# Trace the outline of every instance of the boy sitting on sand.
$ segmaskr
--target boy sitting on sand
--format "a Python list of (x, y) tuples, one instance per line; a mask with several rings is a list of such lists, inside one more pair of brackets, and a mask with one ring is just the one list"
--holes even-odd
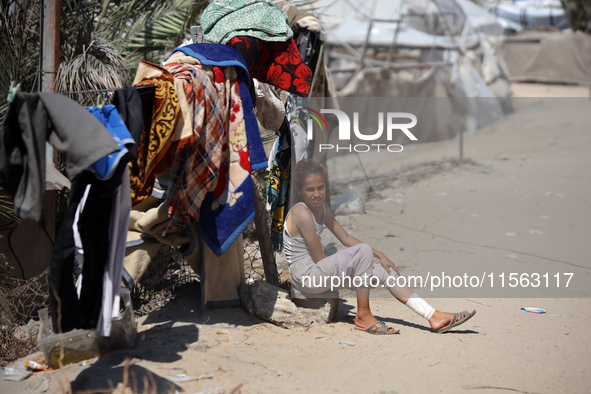
[[(381, 253), (348, 233), (336, 220), (329, 206), (325, 201), (326, 185), (326, 175), (322, 166), (312, 158), (298, 162), (293, 177), (297, 193), (297, 202), (291, 209), (286, 217), (283, 234), (284, 251), (289, 265), (293, 286), (306, 293), (316, 294), (328, 291), (331, 280), (326, 279), (335, 276), (344, 276), (361, 279), (352, 283), (378, 283), (386, 287), (394, 297), (427, 320), (435, 333), (445, 333), (470, 319), (476, 312), (447, 313), (436, 310), (408, 287), (393, 286), (400, 274), (391, 260)], [(357, 300), (356, 329), (379, 335), (395, 334), (400, 331), (376, 319), (371, 312), (369, 302), (370, 286), (355, 286)], [(334, 255), (326, 256), (321, 245), (321, 235), (325, 225), (347, 249), (337, 251)], [(379, 258), (379, 264), (373, 264), (373, 257)], [(322, 284), (311, 287), (309, 283)]]

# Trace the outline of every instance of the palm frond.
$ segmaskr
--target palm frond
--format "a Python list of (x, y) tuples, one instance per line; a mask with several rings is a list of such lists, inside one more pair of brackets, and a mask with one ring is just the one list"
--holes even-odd
[(145, 15), (134, 27), (142, 30), (136, 30), (134, 35), (130, 36), (126, 43), (126, 50), (137, 55), (149, 60), (155, 59), (161, 61), (163, 55), (165, 56), (169, 54), (171, 50), (180, 45), (185, 38), (190, 34), (190, 26), (199, 24), (199, 17), (206, 6), (208, 2), (204, 0), (171, 0), (157, 6), (151, 13)]
[(20, 223), (21, 219), (17, 216), (14, 213), (14, 206), (12, 201), (9, 197), (2, 195), (0, 195), (0, 216), (2, 216), (10, 220), (15, 221)]
[[(0, 67), (2, 71), (0, 75), (0, 90), (7, 91), (11, 82), (21, 83), (21, 91), (30, 91), (34, 86), (37, 73), (39, 53), (39, 0), (0, 0), (0, 40), (3, 46), (0, 56)], [(8, 105), (5, 92), (0, 97), (0, 116), (3, 117)]]
[[(120, 53), (112, 45), (93, 41), (85, 51), (69, 60), (61, 62), (56, 79), (56, 92), (71, 92), (93, 90), (112, 89), (124, 86), (124, 80), (122, 77), (125, 73), (126, 65), (126, 61)], [(96, 100), (96, 94), (78, 97), (78, 101), (82, 104), (88, 105)]]

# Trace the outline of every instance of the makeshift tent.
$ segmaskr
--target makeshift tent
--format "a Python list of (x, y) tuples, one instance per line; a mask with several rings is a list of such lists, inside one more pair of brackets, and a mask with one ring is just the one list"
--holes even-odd
[[(464, 131), (470, 131), (487, 124), (501, 117), (504, 112), (504, 99), (510, 95), (509, 83), (496, 59), (492, 41), (487, 38), (491, 35), (501, 35), (504, 29), (485, 9), (467, 0), (387, 0), (331, 1), (320, 0), (317, 4), (327, 35), (326, 50), (329, 68), (339, 97), (437, 97), (450, 98), (450, 105), (460, 103), (462, 108), (454, 108), (453, 112), (463, 119)], [(460, 130), (456, 123), (447, 127), (439, 127), (421, 140), (438, 140), (456, 136)], [(476, 101), (475, 97), (489, 99)]]
[(591, 37), (581, 32), (572, 33), (554, 32), (526, 31), (515, 35), (506, 37), (501, 47), (500, 54), (504, 59), (510, 80), (518, 82), (536, 82), (570, 84), (591, 85)]

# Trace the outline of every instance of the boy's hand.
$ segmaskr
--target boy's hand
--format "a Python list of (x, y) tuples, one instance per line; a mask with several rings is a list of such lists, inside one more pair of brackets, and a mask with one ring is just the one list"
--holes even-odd
[(379, 256), (380, 263), (384, 268), (388, 274), (390, 274), (392, 269), (396, 274), (400, 275), (399, 271), (397, 269), (394, 264), (389, 258), (382, 254), (381, 254), (380, 258)]

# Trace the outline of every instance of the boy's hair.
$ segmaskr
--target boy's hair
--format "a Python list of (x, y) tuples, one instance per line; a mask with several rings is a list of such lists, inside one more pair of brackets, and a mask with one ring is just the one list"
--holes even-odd
[(296, 188), (302, 189), (303, 183), (307, 176), (315, 174), (320, 174), (323, 178), (325, 185), (327, 180), (326, 174), (324, 168), (320, 163), (313, 159), (306, 159), (297, 163), (295, 168), (293, 177), (295, 184)]

